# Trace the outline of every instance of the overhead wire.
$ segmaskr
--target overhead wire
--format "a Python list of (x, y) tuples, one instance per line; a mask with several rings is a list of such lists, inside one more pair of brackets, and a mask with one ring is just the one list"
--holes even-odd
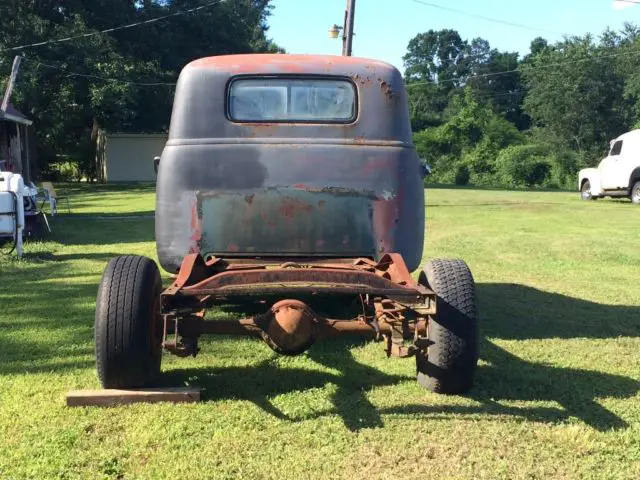
[(68, 77), (80, 77), (108, 82), (112, 82), (134, 86), (168, 86), (175, 87), (177, 83), (163, 82), (140, 82), (117, 78), (107, 77), (91, 74), (85, 74), (73, 72), (68, 70), (63, 67), (53, 65), (41, 62), (37, 62), (35, 65), (36, 68), (43, 67), (57, 70), (67, 74)]
[(102, 30), (63, 38), (50, 40), (0, 49), (1, 52), (24, 50), (30, 48), (44, 46), (51, 44), (68, 42), (80, 39), (84, 39), (95, 36), (132, 28), (161, 21), (170, 18), (193, 13), (214, 6), (223, 2), (225, 0), (216, 0), (190, 9), (184, 10), (146, 20)]
[[(635, 56), (640, 55), (640, 49), (639, 51), (631, 52), (628, 51), (611, 54), (599, 55), (591, 55), (578, 59), (559, 62), (535, 66), (534, 69), (553, 68), (571, 64), (581, 63), (596, 59), (602, 59), (613, 58), (621, 56)], [(471, 75), (462, 79), (465, 81), (478, 78), (487, 78), (516, 73), (520, 72), (520, 69), (509, 70), (482, 74)], [(407, 87), (411, 87), (430, 84), (438, 84), (456, 82), (460, 81), (460, 79), (447, 79), (437, 82), (427, 81), (411, 82), (406, 85)]]
[(457, 14), (480, 19), (486, 21), (509, 26), (529, 30), (556, 34), (569, 36), (573, 36), (572, 34), (565, 32), (561, 32), (549, 29), (522, 24), (505, 20), (485, 16), (464, 11), (422, 0), (411, 0), (415, 3), (441, 10), (455, 13)]

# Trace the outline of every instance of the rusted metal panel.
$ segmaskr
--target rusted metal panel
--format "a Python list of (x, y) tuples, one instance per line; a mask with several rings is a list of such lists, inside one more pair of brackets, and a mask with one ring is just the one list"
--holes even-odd
[(379, 263), (364, 259), (356, 259), (349, 266), (342, 263), (332, 264), (285, 264), (276, 266), (267, 264), (243, 265), (236, 266), (215, 258), (205, 263), (199, 255), (193, 254), (185, 256), (180, 273), (175, 282), (162, 293), (162, 305), (164, 314), (186, 307), (196, 310), (203, 306), (193, 302), (189, 302), (189, 298), (206, 298), (205, 303), (213, 303), (218, 299), (257, 297), (272, 295), (313, 294), (342, 294), (379, 296), (393, 298), (425, 314), (434, 312), (435, 298), (433, 292), (418, 284), (412, 279), (401, 257), (396, 254), (385, 255)]
[(284, 254), (294, 256), (302, 256), (318, 254), (356, 256), (364, 254), (374, 255), (375, 247), (372, 236), (372, 202), (377, 201), (362, 193), (351, 191), (340, 195), (323, 191), (310, 191), (299, 188), (283, 187), (235, 192), (203, 192), (198, 195), (203, 234), (200, 245), (201, 252), (225, 256), (236, 254)]
[(366, 256), (379, 259), (384, 253), (400, 252), (412, 271), (421, 260), (424, 232), (424, 197), (417, 165), (411, 149), (396, 147), (340, 147), (316, 144), (318, 143), (259, 146), (235, 145), (210, 145), (166, 148), (162, 161), (166, 168), (179, 172), (179, 177), (160, 179), (157, 204), (156, 235), (159, 257), (166, 270), (177, 271), (183, 255), (196, 252), (228, 256), (247, 254), (284, 255)]

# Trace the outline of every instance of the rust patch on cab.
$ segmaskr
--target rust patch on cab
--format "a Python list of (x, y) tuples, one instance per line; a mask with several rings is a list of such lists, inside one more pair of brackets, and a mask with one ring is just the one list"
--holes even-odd
[(279, 211), (282, 216), (288, 219), (293, 219), (296, 215), (301, 214), (308, 214), (314, 211), (314, 206), (301, 200), (289, 197), (284, 199), (283, 200), (279, 208)]

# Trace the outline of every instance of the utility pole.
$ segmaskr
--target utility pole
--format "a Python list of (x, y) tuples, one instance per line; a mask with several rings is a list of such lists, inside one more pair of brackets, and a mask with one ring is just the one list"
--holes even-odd
[(345, 14), (344, 26), (343, 33), (343, 49), (342, 56), (351, 56), (352, 54), (353, 33), (355, 12), (355, 8), (356, 0), (347, 0), (347, 4)]
[(6, 112), (8, 105), (15, 83), (19, 70), (22, 56), (15, 56), (10, 77), (5, 90), (4, 96), (1, 103), (0, 108), (1, 112)]

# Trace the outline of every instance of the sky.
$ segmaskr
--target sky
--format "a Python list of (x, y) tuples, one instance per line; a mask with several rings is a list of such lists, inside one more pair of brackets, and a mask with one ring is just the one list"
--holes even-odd
[[(492, 47), (505, 51), (516, 51), (523, 55), (528, 52), (531, 40), (539, 36), (544, 37), (552, 43), (563, 38), (563, 34), (580, 35), (587, 33), (599, 35), (608, 27), (619, 30), (626, 21), (640, 25), (640, 6), (630, 3), (638, 0), (621, 1), (603, 0), (379, 0), (357, 0), (354, 31), (353, 55), (387, 61), (403, 71), (402, 59), (411, 38), (423, 32), (448, 28), (457, 30), (463, 39), (481, 37), (489, 41)], [(268, 35), (289, 53), (341, 55), (342, 39), (329, 39), (328, 31), (333, 24), (343, 25), (346, 0), (274, 0)], [(450, 11), (439, 9), (425, 3), (472, 14), (524, 25), (529, 28), (523, 28), (496, 23)]]

